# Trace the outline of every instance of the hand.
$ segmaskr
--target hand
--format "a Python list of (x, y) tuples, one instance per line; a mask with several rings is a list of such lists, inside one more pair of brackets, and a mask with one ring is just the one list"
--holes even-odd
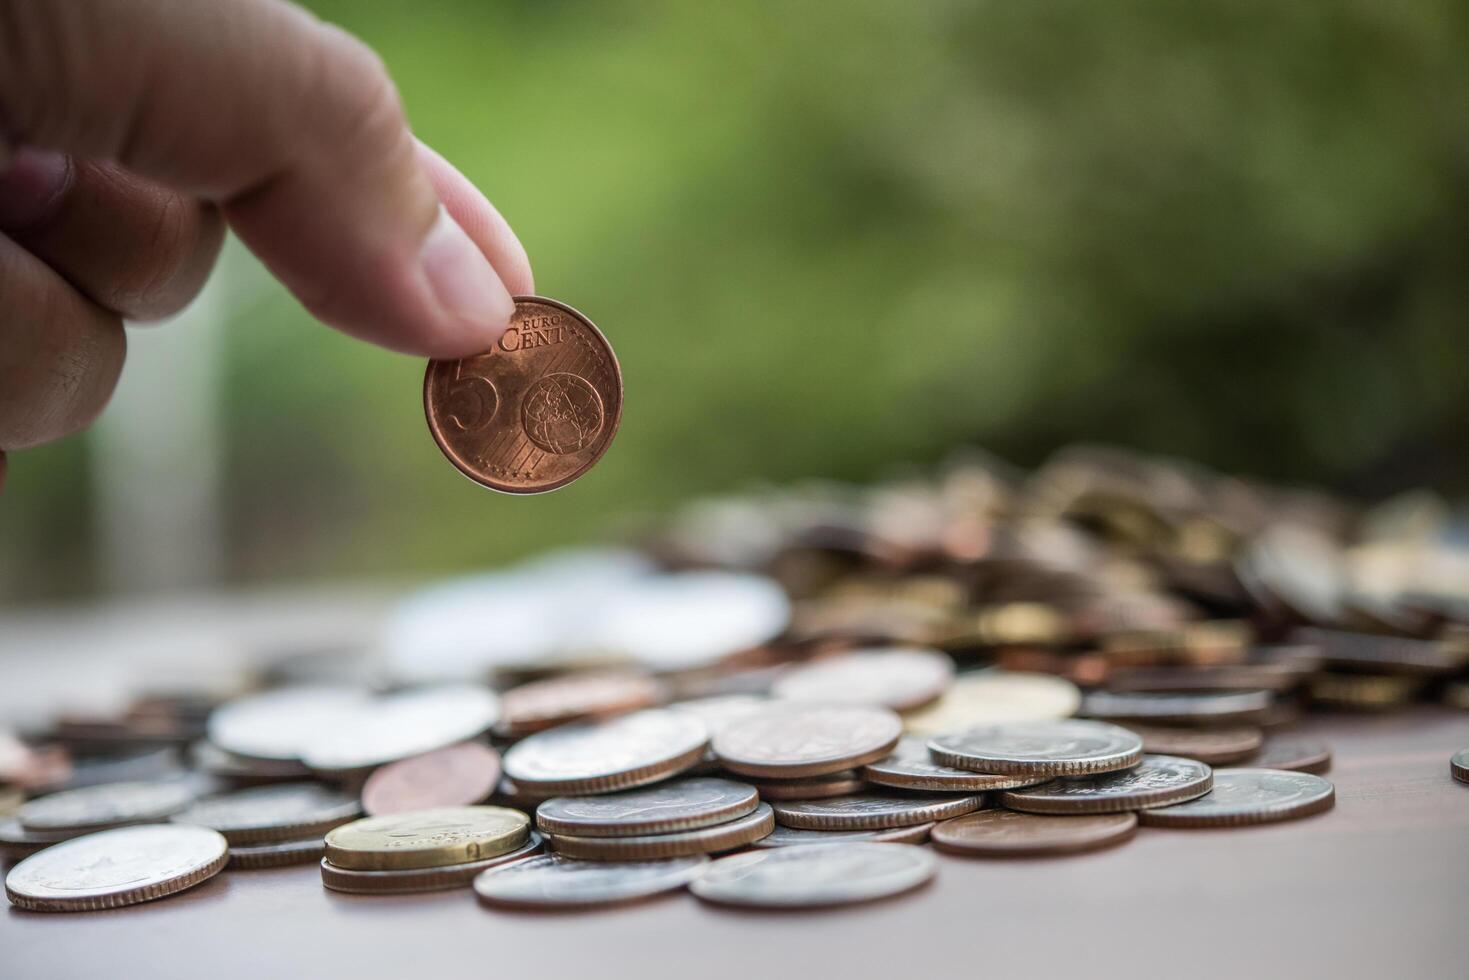
[(491, 204), (454, 168), (411, 136), (393, 86), (378, 58), (361, 42), (280, 0), (0, 0), (0, 487), (5, 473), (4, 451), (51, 441), (88, 426), (109, 399), (125, 355), (123, 319), (146, 320), (176, 312), (199, 291), (217, 255), (226, 222), (316, 317), (349, 334), (400, 352), (455, 358), (490, 347), (508, 325), (514, 294), (534, 292), (528, 260), (513, 232)]

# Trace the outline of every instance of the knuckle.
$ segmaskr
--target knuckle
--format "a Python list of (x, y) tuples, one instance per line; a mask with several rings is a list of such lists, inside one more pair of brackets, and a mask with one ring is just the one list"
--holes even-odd
[(328, 25), (324, 29), (326, 38), (317, 67), (329, 116), (325, 121), (329, 135), (338, 150), (366, 154), (383, 154), (406, 142), (407, 121), (398, 92), (378, 54), (356, 37)]

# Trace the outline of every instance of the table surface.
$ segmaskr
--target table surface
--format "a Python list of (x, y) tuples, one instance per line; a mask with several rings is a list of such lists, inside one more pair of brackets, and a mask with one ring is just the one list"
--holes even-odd
[(349, 896), (323, 890), (316, 866), (228, 872), (183, 895), (127, 909), (71, 914), (30, 913), (11, 908), (0, 916), (0, 977), (260, 977), (349, 975), (360, 978), (527, 976), (533, 973), (595, 977), (726, 977), (818, 971), (824, 977), (1006, 976), (1075, 977), (1460, 978), (1466, 975), (1463, 926), (1469, 903), (1469, 787), (1450, 779), (1448, 758), (1469, 743), (1469, 713), (1425, 708), (1394, 716), (1311, 716), (1298, 731), (1332, 744), (1338, 805), (1326, 815), (1273, 826), (1224, 830), (1141, 829), (1135, 840), (1109, 851), (1054, 859), (994, 860), (942, 856), (937, 880), (917, 893), (861, 907), (796, 913), (741, 912), (707, 906), (685, 893), (598, 912), (522, 913), (484, 909), (467, 889), (415, 896)]

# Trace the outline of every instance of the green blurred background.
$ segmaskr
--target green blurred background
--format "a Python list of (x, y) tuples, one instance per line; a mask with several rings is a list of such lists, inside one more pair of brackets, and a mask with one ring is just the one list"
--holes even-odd
[[(1469, 246), (1469, 5), (1457, 0), (1278, 2), (891, 2), (851, 0), (843, 4), (424, 0), (415, 3), (320, 0), (309, 5), (377, 47), (398, 82), (416, 130), (482, 186), (515, 226), (533, 261), (540, 291), (582, 308), (614, 342), (626, 375), (626, 415), (613, 451), (575, 486), (538, 499), (495, 496), (459, 477), (428, 438), (420, 405), (422, 362), (370, 349), (317, 326), (236, 247), (220, 273), (231, 280), (211, 383), (220, 420), (212, 453), (216, 521), (149, 534), (157, 550), (202, 533), (219, 538), (207, 572), (163, 585), (274, 584), (357, 575), (403, 579), (504, 560), (539, 547), (604, 534), (697, 495), (810, 476), (865, 480), (971, 441), (1027, 466), (1069, 439), (1103, 440), (1196, 458), (1211, 465), (1373, 495), (1424, 482), (1456, 495), (1467, 487)], [(15, 456), (0, 513), (0, 603), (158, 586), (98, 570), (99, 443), (104, 431)], [(157, 487), (198, 476), (160, 468)]]

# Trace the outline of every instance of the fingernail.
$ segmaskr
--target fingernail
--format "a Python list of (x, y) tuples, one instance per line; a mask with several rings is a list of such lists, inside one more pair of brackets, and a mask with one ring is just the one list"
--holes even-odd
[(483, 347), (488, 348), (503, 334), (514, 311), (514, 302), (498, 276), (481, 251), (442, 207), (422, 246), (419, 258), (423, 271), (438, 301), (446, 310), (464, 320), (476, 334), (483, 332)]
[(63, 154), (31, 148), (22, 148), (12, 158), (8, 166), (0, 174), (0, 228), (10, 231), (19, 231), (37, 223), (49, 213), (69, 182), (71, 169), (69, 158)]

